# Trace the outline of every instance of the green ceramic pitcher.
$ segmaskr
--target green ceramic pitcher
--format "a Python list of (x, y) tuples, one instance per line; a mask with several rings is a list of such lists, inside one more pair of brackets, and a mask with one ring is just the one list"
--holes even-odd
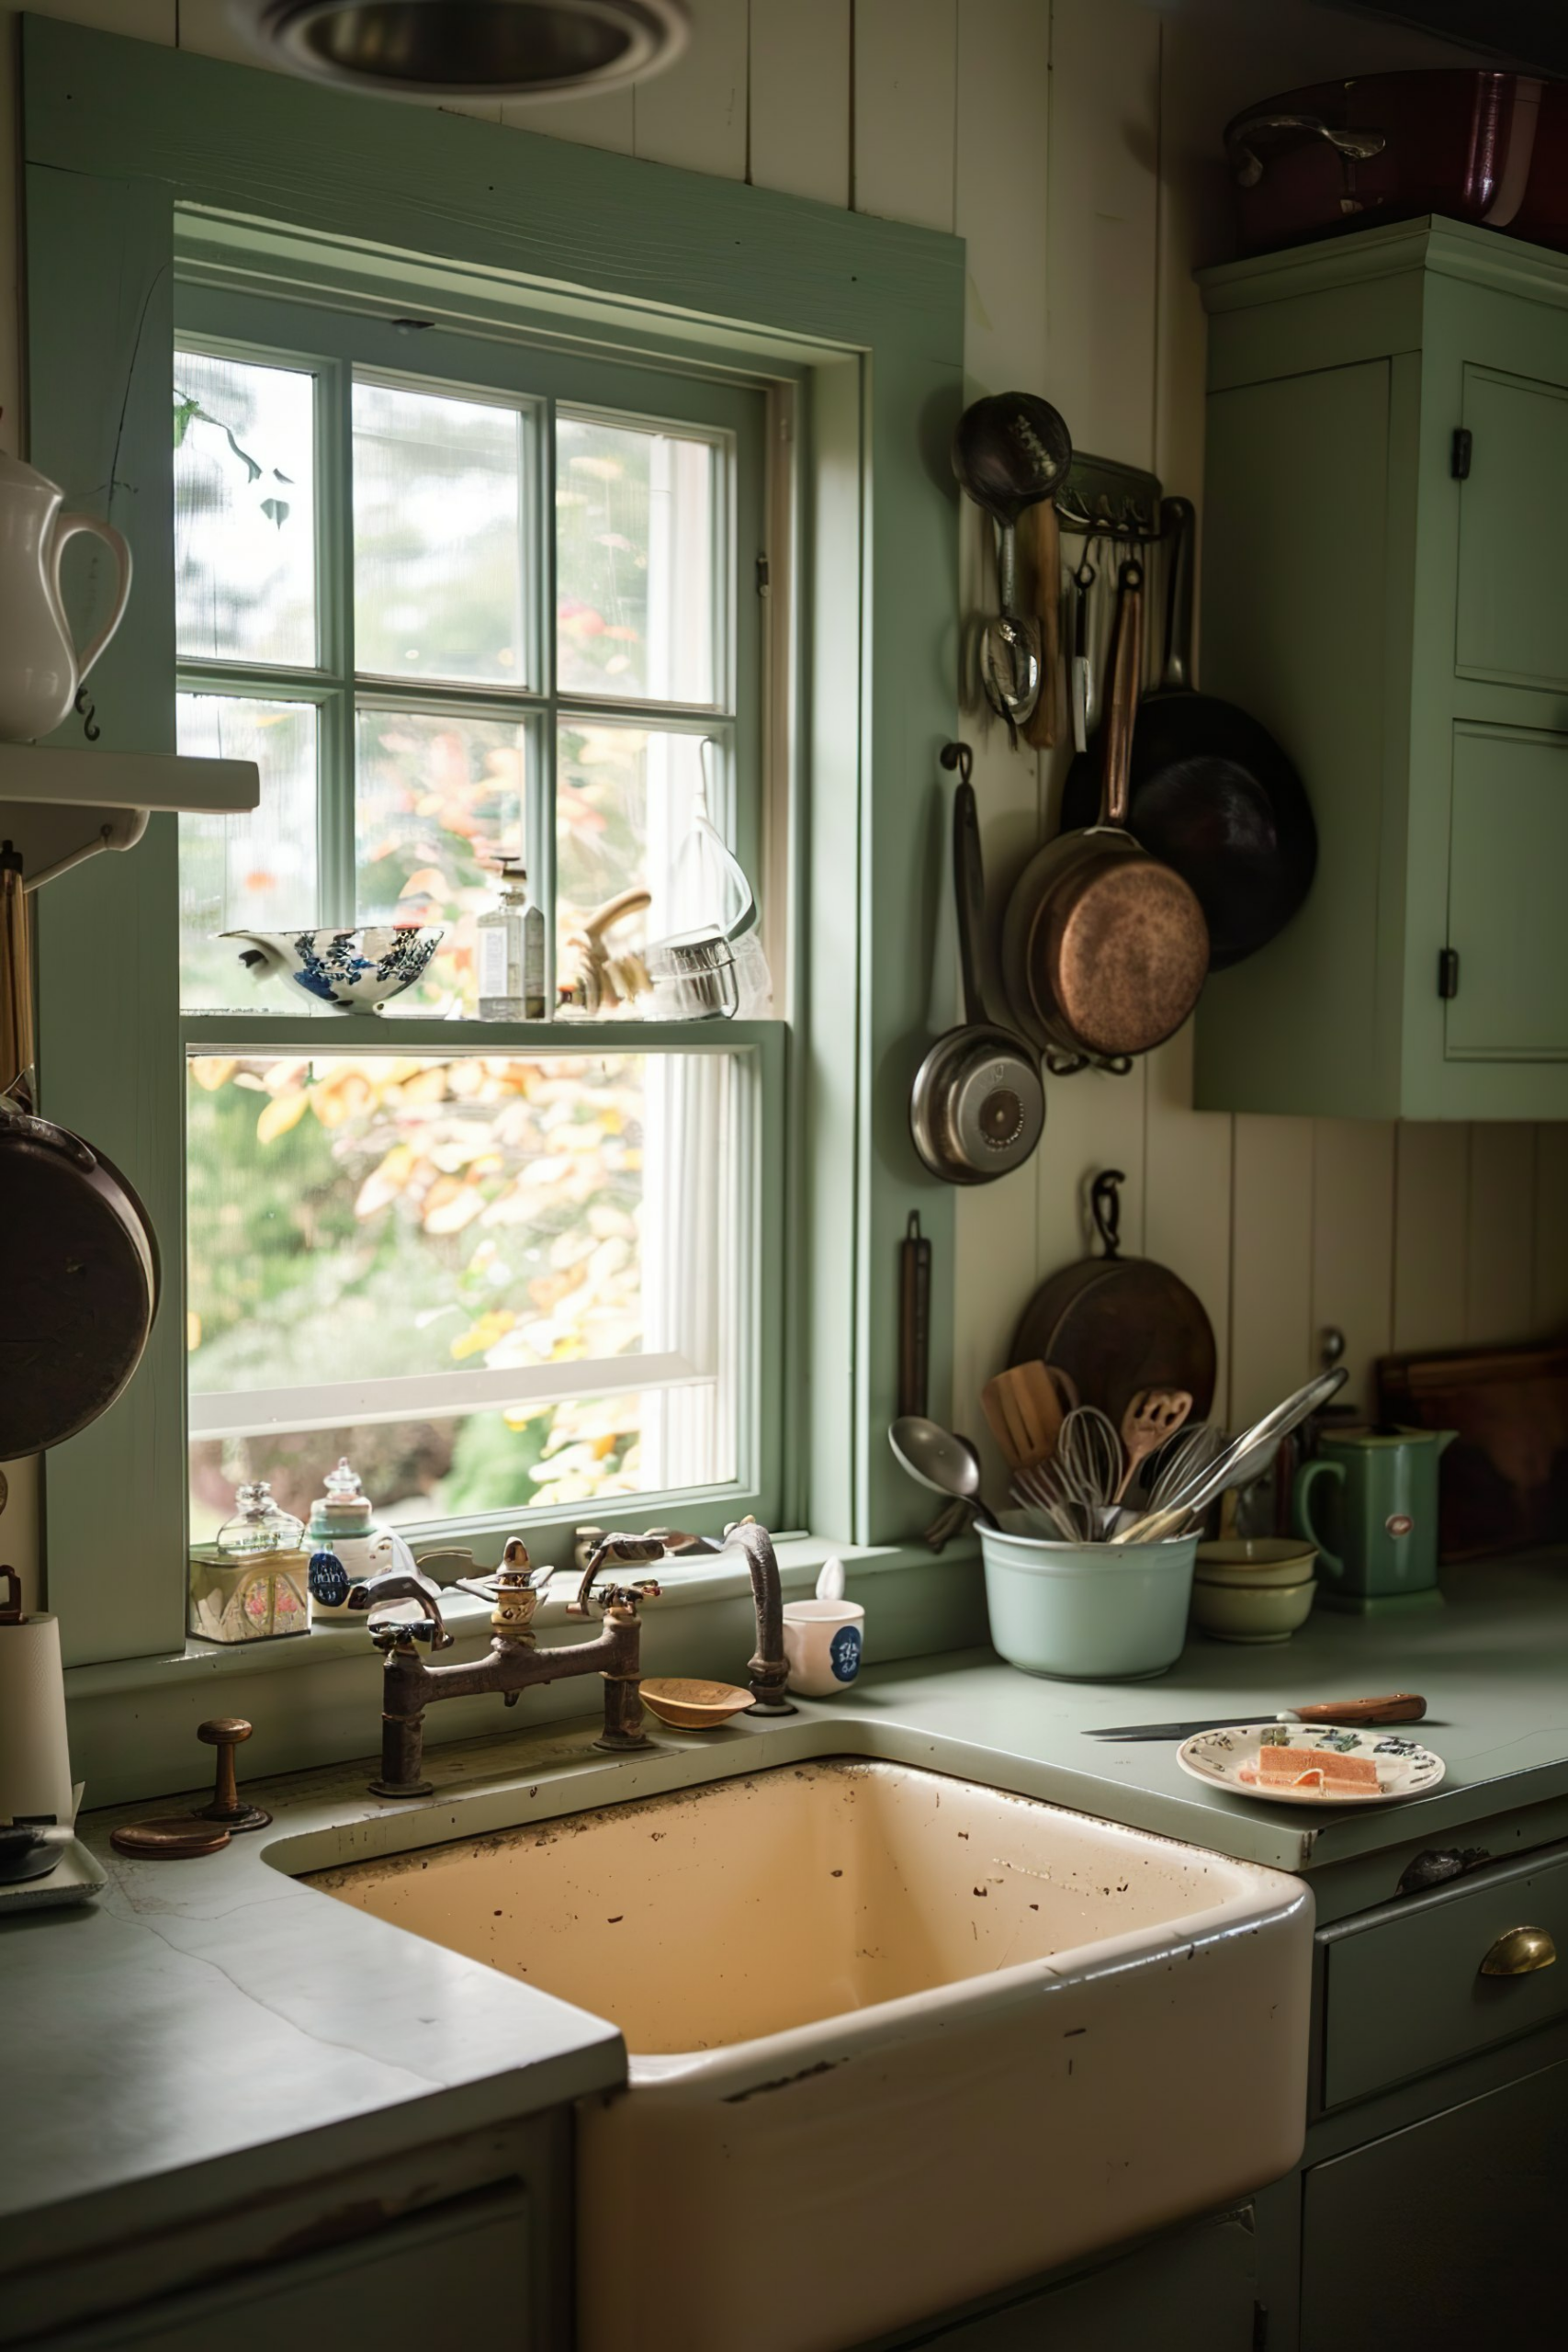
[[(1317, 1546), (1320, 1600), (1328, 1606), (1370, 1613), (1438, 1604), (1438, 1461), (1457, 1432), (1388, 1426), (1324, 1431), (1316, 1456), (1298, 1471), (1292, 1492), (1294, 1531)], [(1312, 1515), (1316, 1503), (1321, 1522)]]

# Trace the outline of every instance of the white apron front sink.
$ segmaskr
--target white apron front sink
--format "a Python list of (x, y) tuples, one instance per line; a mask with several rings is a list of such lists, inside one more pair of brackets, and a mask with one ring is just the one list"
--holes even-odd
[(582, 2104), (578, 2117), (579, 2339), (584, 2352), (832, 2352), (1259, 2187), (1293, 2165), (1304, 2132), (1313, 1899), (1293, 1878), (940, 1774), (885, 1761), (830, 1757), (314, 1874), (310, 1883), (337, 1897), (615, 2021), (630, 2052), (627, 2088)]

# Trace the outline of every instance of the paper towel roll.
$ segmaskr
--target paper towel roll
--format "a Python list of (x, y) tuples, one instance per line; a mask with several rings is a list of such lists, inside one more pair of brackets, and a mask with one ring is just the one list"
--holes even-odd
[(51, 1817), (66, 1824), (72, 1819), (73, 1799), (58, 1618), (36, 1613), (15, 1624), (0, 1624), (0, 1817), (37, 1820)]

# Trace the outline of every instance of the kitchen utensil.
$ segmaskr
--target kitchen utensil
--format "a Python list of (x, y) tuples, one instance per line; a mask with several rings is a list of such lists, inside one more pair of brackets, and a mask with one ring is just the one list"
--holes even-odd
[(1123, 1465), (1120, 1442), (1112, 1423), (1094, 1407), (1079, 1407), (1064, 1418), (1051, 1460), (1020, 1470), (1012, 1482), (1015, 1498), (1043, 1513), (1062, 1538), (1070, 1542), (1101, 1541)]
[(953, 848), (964, 1021), (935, 1041), (919, 1066), (910, 1092), (910, 1129), (917, 1151), (930, 1172), (951, 1183), (975, 1184), (992, 1181), (1026, 1162), (1039, 1142), (1045, 1118), (1044, 1095), (1034, 1057), (1015, 1035), (992, 1022), (984, 996), (979, 962), (984, 910), (984, 887), (976, 799), (969, 777), (969, 753), (960, 746), (961, 780), (954, 795)]
[[(1385, 1696), (1305, 1704), (1294, 1710), (1282, 1710), (1272, 1719), (1276, 1723), (1359, 1726), (1372, 1726), (1423, 1720), (1427, 1707), (1425, 1698), (1413, 1693), (1396, 1693)], [(1093, 1726), (1087, 1735), (1098, 1738), (1139, 1741), (1171, 1738), (1183, 1739), (1213, 1731), (1250, 1726), (1258, 1723), (1256, 1714), (1217, 1718), (1134, 1724), (1115, 1727)]]
[(1021, 728), (1024, 742), (1033, 749), (1053, 749), (1058, 739), (1062, 716), (1060, 624), (1061, 597), (1061, 562), (1059, 521), (1054, 494), (1048, 494), (1025, 510), (1018, 530), (1024, 560), (1025, 601), (1032, 616), (1039, 649), (1039, 685), (1034, 707)]
[(1456, 1432), (1382, 1427), (1322, 1430), (1315, 1456), (1298, 1471), (1292, 1492), (1292, 1519), (1297, 1533), (1316, 1545), (1325, 1605), (1366, 1613), (1438, 1605), (1438, 1464)]
[[(80, 687), (118, 628), (129, 600), (132, 571), (130, 549), (117, 529), (88, 515), (62, 513), (64, 492), (31, 466), (0, 452), (0, 608), (6, 615), (0, 639), (0, 742), (29, 742), (49, 734), (69, 717)], [(61, 573), (63, 550), (72, 537), (87, 533), (105, 542), (115, 558), (117, 577), (112, 612), (79, 654), (67, 627)]]
[[(1237, 963), (1275, 936), (1300, 907), (1313, 884), (1318, 842), (1310, 804), (1294, 767), (1264, 727), (1233, 704), (1196, 691), (1192, 672), (1195, 514), (1190, 500), (1168, 499), (1160, 509), (1168, 550), (1166, 640), (1160, 687), (1139, 704), (1130, 769), (1127, 830), (1149, 854), (1179, 873), (1192, 887), (1209, 929), (1211, 970)], [(1100, 788), (1091, 763), (1075, 763), (1064, 789), (1062, 825), (1092, 824)]]
[(817, 1599), (785, 1603), (783, 1612), (784, 1651), (789, 1663), (788, 1689), (795, 1695), (820, 1699), (835, 1696), (856, 1679), (862, 1660), (864, 1611), (860, 1604), (842, 1600)]
[(1215, 1458), (1227, 1442), (1224, 1433), (1205, 1423), (1189, 1423), (1159, 1459), (1148, 1487), (1145, 1508), (1151, 1510), (1163, 1509), (1176, 1494)]
[(843, 1561), (835, 1555), (825, 1561), (819, 1572), (815, 1588), (815, 1597), (820, 1600), (839, 1601), (845, 1597), (845, 1572)]
[[(1298, 1732), (1266, 1724), (1206, 1731), (1186, 1741), (1177, 1751), (1176, 1762), (1192, 1778), (1236, 1795), (1259, 1798), (1266, 1802), (1323, 1805), (1370, 1806), (1430, 1792), (1445, 1778), (1443, 1760), (1421, 1745), (1384, 1732), (1302, 1727)], [(1375, 1792), (1329, 1782), (1305, 1786), (1262, 1786), (1256, 1780), (1260, 1747), (1284, 1743), (1294, 1748), (1365, 1757), (1372, 1761), (1380, 1783)]]
[(141, 1204), (110, 1161), (71, 1132), (32, 1113), (33, 1043), (27, 903), (17, 853), (0, 843), (0, 1459), (11, 1459), (62, 1442), (83, 1429), (118, 1397), (140, 1362), (157, 1303), (159, 1278), (156, 1243)]
[(1235, 1483), (1237, 1466), (1262, 1453), (1270, 1454), (1282, 1438), (1329, 1400), (1344, 1385), (1348, 1374), (1342, 1365), (1319, 1374), (1237, 1437), (1157, 1511), (1146, 1513), (1118, 1532), (1111, 1540), (1116, 1544), (1146, 1542), (1179, 1531), (1230, 1485)]
[(960, 486), (997, 525), (999, 618), (987, 625), (981, 647), (981, 677), (988, 702), (1008, 726), (1012, 743), (1035, 707), (1041, 683), (1040, 657), (1032, 630), (1017, 613), (1016, 526), (1025, 508), (1054, 496), (1071, 463), (1071, 441), (1065, 422), (1050, 404), (1030, 394), (1012, 392), (982, 398), (964, 412), (954, 431), (951, 460)]
[(258, 984), (274, 978), (285, 979), (313, 1003), (325, 1003), (336, 1012), (377, 1012), (421, 978), (445, 934), (442, 927), (378, 925), (355, 928), (264, 932), (233, 929), (219, 936), (242, 943), (240, 960)]
[(1568, 1521), (1568, 1345), (1466, 1351), (1385, 1359), (1377, 1365), (1381, 1416), (1389, 1422), (1457, 1433), (1442, 1462), (1438, 1557), (1442, 1562), (1493, 1556), (1508, 1550), (1560, 1540)]
[(987, 1382), (981, 1393), (981, 1406), (998, 1448), (1011, 1472), (1025, 1471), (1048, 1461), (1054, 1453), (1064, 1417), (1078, 1403), (1077, 1388), (1055, 1367), (1033, 1361), (1009, 1368)]
[(889, 1442), (897, 1459), (911, 1477), (930, 1490), (965, 1503), (983, 1525), (996, 1525), (995, 1519), (979, 1497), (980, 1473), (977, 1460), (963, 1441), (931, 1419), (911, 1416), (898, 1418), (889, 1429)]
[(1309, 1566), (1307, 1573), (1292, 1583), (1261, 1583), (1250, 1586), (1210, 1581), (1195, 1571), (1190, 1605), (1191, 1623), (1214, 1639), (1246, 1645), (1271, 1645), (1285, 1642), (1308, 1620), (1318, 1589)]
[(925, 1417), (928, 1407), (931, 1244), (922, 1233), (919, 1213), (911, 1211), (899, 1257), (898, 1394), (898, 1417)]
[(1191, 1411), (1192, 1398), (1189, 1392), (1168, 1389), (1142, 1390), (1130, 1401), (1121, 1421), (1120, 1441), (1125, 1466), (1111, 1501), (1120, 1503), (1144, 1463), (1156, 1453), (1180, 1429)]
[(1001, 1527), (982, 1528), (981, 1542), (991, 1641), (1005, 1660), (1029, 1673), (1055, 1679), (1100, 1680), (1145, 1678), (1165, 1671), (1179, 1656), (1185, 1636), (1196, 1543), (1194, 1537), (1114, 1549), (1103, 1542), (1069, 1543), (1041, 1539), (1023, 1531), (1010, 1513)]
[(1156, 1387), (1176, 1388), (1192, 1395), (1194, 1417), (1206, 1416), (1213, 1396), (1217, 1359), (1213, 1330), (1201, 1301), (1175, 1273), (1154, 1261), (1122, 1257), (1120, 1243), (1120, 1188), (1126, 1179), (1113, 1168), (1099, 1172), (1090, 1189), (1090, 1212), (1105, 1255), (1084, 1259), (1049, 1277), (1031, 1300), (1013, 1337), (1010, 1363), (1044, 1360), (1071, 1377), (1080, 1396), (1095, 1402), (1118, 1424), (1135, 1392)]
[(644, 1703), (654, 1715), (672, 1727), (689, 1731), (701, 1731), (720, 1728), (735, 1716), (750, 1709), (754, 1702), (750, 1690), (717, 1681), (681, 1678), (661, 1678), (641, 1680), (638, 1692)]
[(1100, 573), (1092, 560), (1093, 539), (1086, 542), (1084, 552), (1073, 573), (1073, 642), (1069, 683), (1074, 746), (1077, 755), (1087, 752), (1089, 736), (1099, 714), (1099, 699), (1093, 667), (1093, 606), (1091, 597)]
[(1446, 67), (1358, 76), (1297, 88), (1249, 107), (1227, 124), (1224, 139), (1236, 205), (1239, 251), (1253, 254), (1314, 238), (1435, 213), (1561, 243), (1561, 216), (1554, 199), (1562, 169), (1558, 91), (1531, 74)]
[(1183, 878), (1151, 858), (1125, 829), (1134, 729), (1142, 676), (1142, 565), (1131, 559), (1121, 565), (1109, 710), (1101, 733), (1101, 798), (1099, 822), (1086, 830), (1061, 831), (1026, 866), (1008, 901), (1002, 936), (1003, 975), (1012, 1012), (1030, 1042), (1047, 1051), (1048, 1066), (1076, 1068), (1087, 1061), (1142, 1054), (1173, 1035), (1193, 1010), (1208, 967), (1208, 935), (1198, 899)]

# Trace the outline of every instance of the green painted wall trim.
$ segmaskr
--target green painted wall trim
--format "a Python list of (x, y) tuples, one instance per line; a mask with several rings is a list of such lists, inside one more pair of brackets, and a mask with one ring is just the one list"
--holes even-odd
[[(79, 503), (120, 523), (139, 561), (130, 615), (96, 681), (105, 749), (167, 749), (173, 726), (172, 461), (165, 405), (176, 207), (198, 208), (214, 246), (278, 253), (277, 225), (342, 252), (346, 272), (396, 286), (399, 252), (490, 285), (502, 298), (581, 318), (597, 345), (670, 354), (697, 339), (756, 378), (800, 383), (808, 453), (799, 588), (802, 641), (818, 655), (803, 715), (796, 1021), (806, 1039), (788, 1082), (807, 1114), (801, 1162), (763, 1171), (805, 1202), (810, 1246), (779, 1328), (797, 1329), (788, 1395), (765, 1383), (772, 1410), (805, 1433), (790, 1488), (815, 1531), (861, 1542), (895, 1542), (923, 1523), (921, 1499), (892, 1464), (884, 1434), (895, 1391), (897, 1248), (916, 1206), (937, 1251), (932, 1388), (939, 1411), (950, 1382), (953, 1195), (921, 1172), (906, 1133), (905, 1095), (924, 1026), (944, 831), (935, 752), (955, 729), (956, 502), (945, 450), (962, 400), (964, 250), (956, 239), (454, 116), (339, 96), (265, 73), (28, 17), (22, 31), (33, 456)], [(98, 1138), (145, 1193), (164, 1239), (167, 1295), (150, 1361), (115, 1412), (47, 1465), (47, 1569), (73, 1663), (169, 1653), (183, 1636), (184, 1461), (180, 1418), (180, 1074), (175, 1052), (144, 1067), (143, 1036), (177, 1038), (175, 828), (166, 820), (130, 856), (102, 859), (51, 888), (42, 911), (40, 1012), (46, 1103)]]

